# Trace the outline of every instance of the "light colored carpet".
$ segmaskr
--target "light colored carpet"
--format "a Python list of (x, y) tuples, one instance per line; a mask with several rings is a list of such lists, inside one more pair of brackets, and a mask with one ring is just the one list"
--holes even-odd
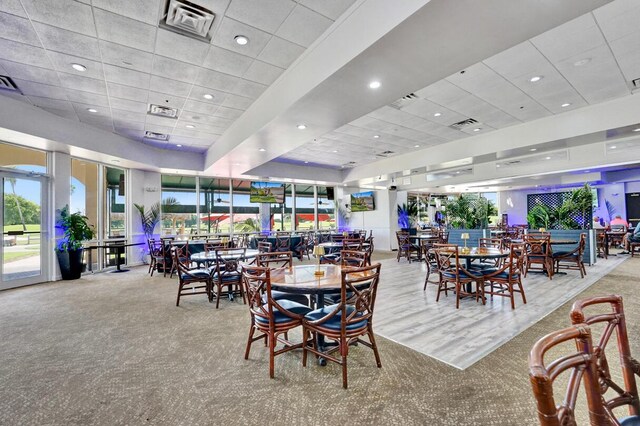
[[(142, 266), (124, 274), (98, 274), (73, 282), (59, 282), (0, 292), (0, 425), (45, 425), (102, 424), (106, 425), (295, 424), (507, 425), (537, 425), (527, 372), (527, 355), (534, 341), (548, 332), (569, 325), (570, 302), (463, 372), (384, 338), (378, 338), (383, 368), (377, 369), (370, 349), (360, 346), (351, 348), (349, 358), (349, 390), (342, 390), (338, 365), (301, 367), (301, 353), (293, 352), (276, 357), (276, 379), (269, 379), (267, 350), (257, 342), (248, 361), (242, 359), (249, 323), (248, 309), (240, 302), (223, 301), (218, 311), (203, 295), (184, 298), (180, 307), (175, 307), (176, 279), (148, 276)], [(624, 295), (633, 354), (640, 356), (640, 299), (637, 295), (639, 259), (629, 259), (580, 296), (614, 293)]]

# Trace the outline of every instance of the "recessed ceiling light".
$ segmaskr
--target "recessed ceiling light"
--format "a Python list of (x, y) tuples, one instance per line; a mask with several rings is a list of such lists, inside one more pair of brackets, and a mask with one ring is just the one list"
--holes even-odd
[(456, 171), (456, 174), (460, 174), (460, 171)]
[(191, 129), (195, 128), (195, 126), (191, 124), (188, 124), (184, 127)]
[(618, 147), (614, 145), (615, 146), (611, 146), (610, 149), (615, 149)]
[(249, 39), (246, 36), (242, 35), (238, 35), (234, 37), (235, 42), (239, 45), (244, 45), (248, 44)]
[(438, 117), (442, 115), (440, 112), (437, 112), (433, 114), (434, 117)]
[(179, 147), (182, 147), (182, 144), (178, 144), (175, 146)]
[(380, 87), (381, 85), (382, 84), (378, 81), (371, 81), (369, 84), (369, 88), (374, 89), (376, 89)]
[(259, 150), (260, 152), (264, 152), (267, 150), (263, 148), (260, 148)]
[(380, 138), (380, 135), (375, 135), (372, 137), (376, 139)]
[(571, 105), (571, 103), (564, 103), (560, 106), (563, 108), (567, 107)]
[(97, 113), (97, 110), (93, 108), (88, 108), (87, 111), (91, 113)]
[(82, 72), (86, 71), (87, 68), (84, 65), (76, 63), (72, 63), (71, 65), (74, 70)]
[(418, 148), (421, 146), (419, 145), (414, 145), (414, 148)]
[(529, 79), (530, 82), (536, 82), (540, 81), (543, 77), (541, 76), (534, 76)]
[(537, 151), (537, 149), (535, 148), (531, 148), (530, 151), (533, 152)]
[(581, 66), (585, 65), (591, 61), (591, 58), (586, 58), (579, 60), (575, 62), (574, 61), (574, 66)]
[(208, 100), (214, 99), (213, 98), (214, 96), (210, 94), (204, 94), (203, 97), (204, 98)]
[(309, 162), (308, 161), (304, 161), (304, 164), (308, 164)]
[(637, 128), (632, 131), (634, 132), (640, 132), (640, 128)]
[(476, 128), (472, 130), (475, 132), (477, 132), (481, 130), (481, 128)]
[(499, 164), (497, 164), (496, 167), (499, 168), (502, 166)]
[(551, 159), (551, 157), (547, 157), (544, 159), (549, 160)]
[(298, 124), (297, 127), (297, 129), (302, 130), (306, 129), (306, 125), (304, 124)]
[(110, 161), (113, 163), (119, 163), (120, 161), (116, 159)]
[(339, 152), (336, 150), (331, 151), (334, 153), (335, 153)]

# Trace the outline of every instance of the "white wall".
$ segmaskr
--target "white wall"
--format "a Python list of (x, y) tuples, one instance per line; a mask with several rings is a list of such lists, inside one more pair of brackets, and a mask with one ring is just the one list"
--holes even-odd
[[(161, 202), (161, 177), (160, 173), (133, 169), (129, 170), (128, 182), (126, 186), (128, 193), (126, 210), (128, 227), (129, 242), (135, 243), (142, 242), (146, 244), (139, 246), (133, 246), (128, 248), (127, 258), (130, 265), (142, 263), (145, 255), (148, 251), (144, 234), (142, 230), (140, 218), (138, 213), (133, 204), (144, 205), (147, 211), (154, 203)], [(154, 232), (159, 234), (160, 230), (159, 225)]]
[[(51, 181), (49, 221), (51, 225), (51, 233), (48, 234), (54, 237), (49, 239), (55, 248), (62, 237), (62, 230), (55, 227), (57, 212), (70, 204), (71, 158), (68, 154), (57, 152), (50, 152), (49, 157), (50, 166), (48, 171), (52, 177)], [(61, 277), (57, 256), (53, 250), (50, 250), (45, 254), (49, 256), (49, 271), (50, 279), (58, 281)]]
[(615, 210), (614, 216), (618, 215), (626, 219), (625, 183), (618, 183), (616, 184), (610, 184), (598, 186), (598, 200), (599, 206), (593, 214), (603, 218), (608, 223), (612, 218), (610, 218), (606, 207), (605, 201), (609, 201), (613, 206)]
[(522, 224), (527, 224), (527, 194), (532, 192), (528, 191), (513, 190), (511, 191), (499, 191), (499, 204), (500, 208), (499, 212), (499, 216), (504, 213), (508, 214), (508, 221), (509, 225)]

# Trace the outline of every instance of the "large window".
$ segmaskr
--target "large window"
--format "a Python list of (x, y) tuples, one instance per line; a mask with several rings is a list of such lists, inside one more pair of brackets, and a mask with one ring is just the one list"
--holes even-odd
[(318, 202), (317, 200), (318, 210), (318, 229), (322, 230), (325, 229), (336, 229), (335, 210), (335, 205), (334, 201), (328, 199), (327, 187), (323, 186), (318, 186), (317, 189), (318, 195), (317, 193)]
[(21, 147), (8, 144), (0, 143), (0, 167), (13, 168), (24, 171), (29, 171), (39, 173), (46, 173), (47, 157), (46, 152)]
[(249, 194), (250, 182), (246, 180), (234, 179), (232, 182), (233, 204), (233, 212), (234, 232), (256, 232), (261, 231), (260, 212), (260, 205), (256, 203), (251, 203)]
[(104, 207), (104, 238), (120, 238), (126, 236), (125, 209), (125, 195), (126, 179), (124, 170), (107, 166), (104, 170), (104, 186), (105, 190)]
[(197, 231), (197, 215), (196, 206), (197, 202), (196, 191), (196, 178), (191, 176), (161, 175), (162, 199), (161, 203), (162, 219), (162, 235), (176, 235), (181, 236), (195, 234)]
[(98, 206), (99, 192), (98, 187), (99, 179), (98, 175), (99, 171), (99, 166), (98, 164), (78, 159), (71, 159), (71, 166), (70, 208), (72, 213), (79, 212), (88, 217), (91, 225), (98, 230)]
[(284, 184), (285, 190), (285, 204), (271, 204), (272, 224), (272, 230), (281, 231), (292, 231), (292, 221), (293, 205), (292, 184)]
[(295, 203), (296, 211), (295, 230), (310, 230), (315, 229), (314, 206), (314, 185), (295, 185)]
[(200, 178), (200, 234), (229, 233), (231, 221), (230, 216), (230, 204), (229, 183), (229, 179), (209, 178)]

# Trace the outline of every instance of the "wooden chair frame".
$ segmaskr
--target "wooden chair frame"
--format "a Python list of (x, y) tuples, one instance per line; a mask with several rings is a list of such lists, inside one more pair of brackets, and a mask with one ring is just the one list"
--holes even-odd
[(554, 271), (550, 240), (550, 236), (547, 234), (538, 234), (532, 235), (528, 234), (523, 237), (525, 245), (525, 263), (524, 274), (525, 278), (532, 266), (538, 264), (542, 267), (542, 271), (546, 271), (550, 280), (552, 280)]
[[(176, 306), (179, 306), (181, 296), (202, 294), (206, 294), (209, 301), (211, 301), (212, 283), (212, 279), (209, 271), (201, 269), (191, 269), (180, 259), (181, 252), (179, 247), (174, 247), (173, 253), (174, 257), (173, 264), (175, 267), (179, 281), (179, 287), (176, 302)], [(197, 285), (202, 283), (206, 285)]]
[(411, 242), (410, 235), (408, 232), (396, 231), (397, 245), (398, 243), (397, 261), (399, 262), (401, 257), (406, 257), (409, 263), (411, 263), (411, 253), (414, 252), (416, 253), (416, 260), (421, 260), (420, 247), (412, 243)]
[[(340, 301), (334, 305), (333, 310), (323, 317), (316, 320), (303, 319), (303, 366), (306, 367), (307, 355), (309, 351), (315, 354), (342, 366), (343, 389), (348, 387), (347, 374), (347, 358), (350, 344), (357, 342), (372, 349), (376, 360), (377, 367), (381, 369), (382, 366), (373, 331), (372, 323), (381, 265), (377, 263), (363, 268), (342, 268)], [(321, 334), (328, 338), (336, 341), (339, 345), (324, 353), (316, 347), (317, 334)], [(324, 326), (329, 320), (340, 314), (340, 330)], [(354, 327), (363, 321), (367, 321), (364, 326)], [(370, 341), (368, 342), (359, 338), (366, 335)], [(373, 274), (365, 276), (361, 273), (375, 271)], [(332, 356), (333, 352), (339, 352), (340, 358)], [(350, 298), (347, 293), (352, 293)], [(347, 306), (351, 307), (348, 311)]]
[[(441, 244), (434, 244), (434, 250), (438, 266), (439, 280), (439, 284), (436, 302), (438, 302), (441, 293), (444, 292), (447, 297), (449, 289), (456, 293), (456, 309), (459, 309), (460, 301), (461, 297), (468, 296), (475, 296), (476, 302), (480, 299), (484, 305), (486, 301), (484, 294), (484, 279), (482, 275), (476, 275), (476, 273), (468, 270), (460, 265), (457, 245)], [(465, 288), (466, 285), (473, 285), (474, 282), (476, 287), (476, 292), (468, 292)]]
[(561, 269), (570, 269), (579, 270), (582, 278), (586, 275), (586, 270), (583, 259), (583, 255), (586, 247), (586, 233), (580, 233), (580, 240), (577, 247), (570, 252), (558, 256), (554, 256), (553, 259), (555, 266), (555, 272), (557, 272)]
[[(216, 259), (215, 266), (213, 270), (212, 283), (216, 288), (216, 309), (218, 309), (221, 295), (237, 294), (242, 295), (243, 303), (247, 304), (242, 283), (242, 275), (239, 269), (239, 265), (242, 261), (246, 252), (246, 248), (236, 248), (232, 249), (215, 249)], [(221, 253), (223, 252), (228, 255), (230, 253), (242, 253), (239, 259), (233, 259)], [(227, 290), (224, 294), (222, 288), (227, 286)], [(214, 293), (212, 292), (210, 301)]]
[(522, 281), (524, 258), (524, 244), (516, 244), (512, 243), (510, 246), (510, 254), (508, 260), (495, 270), (489, 273), (484, 273), (484, 283), (485, 287), (484, 291), (485, 295), (495, 296), (510, 297), (511, 308), (515, 309), (514, 293), (521, 293), (523, 304), (527, 303)]

